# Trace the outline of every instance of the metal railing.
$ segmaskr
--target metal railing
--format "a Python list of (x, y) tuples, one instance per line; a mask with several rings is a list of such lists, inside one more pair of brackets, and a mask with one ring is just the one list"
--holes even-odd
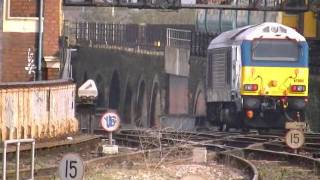
[(18, 139), (16, 140), (8, 140), (4, 141), (3, 156), (3, 180), (6, 180), (6, 170), (7, 158), (6, 156), (7, 152), (7, 148), (9, 144), (16, 144), (16, 180), (18, 180), (20, 179), (19, 175), (20, 176), (19, 172), (20, 170), (20, 147), (21, 143), (31, 143), (31, 165), (30, 174), (31, 172), (30, 179), (33, 180), (34, 178), (34, 165), (35, 147), (35, 140), (33, 139)]
[(207, 53), (207, 49), (212, 39), (216, 37), (218, 35), (216, 34), (210, 34), (198, 32), (193, 32), (191, 38), (191, 46), (190, 53), (193, 57), (194, 56), (206, 57)]
[(194, 56), (206, 56), (207, 48), (210, 42), (216, 35), (194, 31), (195, 30), (193, 25), (168, 25), (146, 24), (142, 25), (134, 24), (113, 24), (97, 23), (79, 22), (73, 23), (66, 21), (65, 24), (64, 33), (68, 40), (69, 45), (74, 46), (105, 48), (114, 47), (129, 48), (156, 51), (164, 51), (165, 46), (172, 46), (186, 48), (190, 48), (190, 54)]
[(174, 25), (170, 24), (166, 25), (154, 24), (112, 24), (100, 23), (78, 22), (73, 23), (66, 21), (64, 29), (65, 34), (68, 38), (70, 45), (86, 46), (93, 47), (98, 47), (102, 48), (107, 47), (114, 46), (126, 48), (137, 48), (146, 50), (159, 51), (164, 51), (165, 47), (167, 44), (167, 28), (179, 29), (183, 29), (189, 31), (194, 30), (194, 25)]
[(190, 48), (191, 40), (191, 36), (192, 32), (191, 30), (175, 29), (171, 28), (167, 28), (167, 36), (166, 34), (167, 42), (167, 46), (171, 47), (184, 48)]
[(75, 38), (73, 41), (77, 44), (82, 46), (99, 47), (114, 46), (132, 48), (140, 48), (147, 50), (160, 51), (164, 51), (165, 39), (165, 28), (160, 26), (141, 25), (133, 24), (101, 24), (95, 23), (81, 22), (75, 24), (74, 28)]

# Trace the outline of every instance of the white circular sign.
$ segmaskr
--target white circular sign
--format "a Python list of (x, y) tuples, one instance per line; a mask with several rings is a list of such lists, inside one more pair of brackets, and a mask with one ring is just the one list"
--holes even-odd
[(111, 132), (112, 132), (118, 129), (120, 125), (120, 119), (117, 113), (113, 112), (108, 112), (106, 113), (102, 116), (102, 117), (100, 121), (101, 125), (106, 131)]
[(293, 129), (289, 131), (288, 131), (285, 137), (286, 144), (291, 148), (293, 149), (297, 149), (301, 147), (304, 144), (305, 140), (304, 134), (301, 130)]
[(69, 153), (65, 155), (64, 155), (62, 159), (59, 164), (59, 176), (61, 180), (81, 180), (83, 179), (84, 171), (84, 164), (82, 160), (78, 154), (73, 153)]

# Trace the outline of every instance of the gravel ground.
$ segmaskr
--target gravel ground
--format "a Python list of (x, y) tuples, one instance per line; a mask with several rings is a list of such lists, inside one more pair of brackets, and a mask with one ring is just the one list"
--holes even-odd
[(257, 166), (261, 180), (267, 180), (271, 179), (278, 180), (320, 180), (320, 177), (316, 175), (312, 171), (297, 166), (293, 166), (287, 163), (288, 162), (274, 161), (275, 162), (269, 161), (256, 161), (252, 160), (251, 162), (252, 162)]
[(231, 169), (225, 166), (212, 162), (206, 165), (194, 164), (189, 163), (183, 164), (166, 164), (159, 166), (148, 167), (141, 164), (135, 164), (131, 162), (129, 163), (122, 163), (122, 165), (115, 167), (110, 167), (102, 166), (90, 169), (86, 174), (86, 179), (91, 180), (98, 180), (102, 179), (107, 180), (169, 180), (177, 179), (182, 180), (238, 180), (245, 178), (235, 169)]

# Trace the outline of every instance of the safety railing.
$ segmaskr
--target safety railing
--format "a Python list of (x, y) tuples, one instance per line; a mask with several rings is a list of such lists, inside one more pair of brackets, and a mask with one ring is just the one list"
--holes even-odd
[(35, 159), (34, 161), (35, 151), (35, 140), (33, 139), (18, 139), (14, 140), (8, 140), (4, 141), (3, 154), (3, 176), (2, 180), (6, 180), (7, 170), (7, 151), (8, 145), (12, 144), (16, 144), (16, 180), (19, 180), (20, 178), (20, 172), (19, 174), (20, 168), (20, 147), (21, 143), (30, 143), (31, 145), (31, 155), (30, 153), (31, 159), (30, 178), (28, 179), (34, 180), (34, 165)]
[(164, 51), (165, 46), (172, 46), (186, 48), (190, 48), (190, 54), (194, 56), (206, 56), (206, 52), (209, 44), (212, 39), (218, 35), (216, 34), (211, 34), (195, 31), (194, 26), (188, 25), (163, 25), (147, 24), (143, 25), (133, 24), (110, 24), (100, 23), (78, 22), (73, 23), (65, 21), (64, 33), (68, 40), (70, 46), (75, 46), (103, 48), (108, 48), (112, 47), (121, 48), (129, 48), (154, 51)]
[(193, 32), (191, 38), (191, 46), (190, 53), (193, 57), (194, 56), (206, 57), (207, 53), (207, 49), (212, 39), (218, 35), (216, 34), (212, 34), (197, 32)]
[(185, 48), (189, 49), (190, 48), (191, 38), (192, 31), (188, 30), (179, 29), (167, 28), (167, 36), (166, 34), (167, 42), (167, 46), (172, 47), (181, 48)]
[(154, 51), (164, 51), (165, 47), (167, 44), (167, 28), (178, 29), (182, 29), (188, 31), (194, 30), (194, 25), (187, 25), (159, 24), (117, 24), (111, 23), (109, 24), (105, 23), (83, 22), (70, 22), (66, 21), (64, 28), (64, 33), (68, 38), (70, 46), (75, 45), (84, 47), (88, 46), (90, 47), (105, 48), (114, 47), (131, 48), (135, 48)]

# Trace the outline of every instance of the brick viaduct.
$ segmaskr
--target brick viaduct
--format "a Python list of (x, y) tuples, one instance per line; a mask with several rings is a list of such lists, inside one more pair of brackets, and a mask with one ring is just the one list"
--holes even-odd
[[(201, 116), (205, 115), (205, 106), (203, 90), (203, 81), (204, 71), (200, 70), (204, 68), (204, 58), (194, 57), (180, 59), (180, 69), (185, 64), (188, 68), (180, 71), (189, 71), (183, 76), (176, 73), (168, 73), (168, 65), (172, 68), (176, 68), (172, 61), (162, 53), (136, 53), (123, 50), (108, 50), (99, 48), (81, 47), (72, 59), (73, 73), (73, 77), (79, 86), (88, 79), (93, 79), (97, 84), (99, 95), (97, 105), (101, 108), (117, 109), (124, 123), (134, 125), (145, 127), (155, 127), (160, 125), (159, 117), (165, 115), (188, 115)], [(166, 47), (166, 53), (174, 57), (173, 51), (180, 51), (180, 53), (190, 53), (189, 50)]]

